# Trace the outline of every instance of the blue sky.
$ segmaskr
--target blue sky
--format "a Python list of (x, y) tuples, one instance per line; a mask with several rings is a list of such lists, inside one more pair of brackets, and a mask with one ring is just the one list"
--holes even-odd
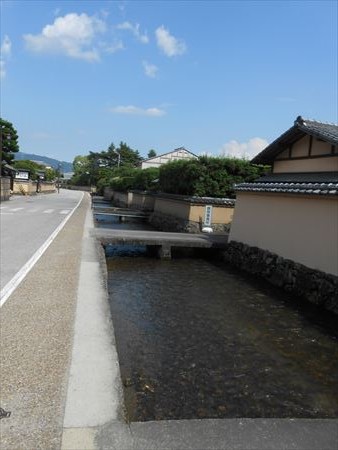
[(160, 154), (182, 146), (195, 153), (252, 157), (290, 127), (298, 115), (326, 122), (337, 122), (337, 3), (333, 1), (35, 1), (1, 1), (1, 116), (12, 122), (18, 131), (20, 150), (70, 161), (77, 155), (107, 149), (111, 142), (117, 144), (122, 140), (145, 156), (151, 148)]

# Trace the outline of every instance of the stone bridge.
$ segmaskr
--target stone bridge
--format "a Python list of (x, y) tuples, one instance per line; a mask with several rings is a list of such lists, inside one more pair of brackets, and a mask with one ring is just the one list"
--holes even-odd
[(159, 256), (163, 259), (171, 259), (171, 251), (172, 247), (218, 249), (223, 249), (227, 246), (228, 240), (228, 234), (202, 234), (180, 233), (153, 231), (118, 230), (100, 229), (94, 229), (92, 233), (96, 239), (100, 241), (102, 245), (117, 244), (139, 245), (152, 246), (159, 249)]

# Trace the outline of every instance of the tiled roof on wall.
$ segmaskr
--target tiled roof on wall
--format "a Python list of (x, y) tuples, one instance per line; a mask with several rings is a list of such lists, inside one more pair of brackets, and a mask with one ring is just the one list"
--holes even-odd
[(186, 196), (182, 195), (172, 194), (165, 193), (165, 194), (158, 193), (153, 195), (157, 197), (161, 197), (185, 201), (191, 203), (203, 205), (216, 205), (230, 207), (234, 207), (235, 203), (235, 199), (227, 198), (200, 197), (198, 196)]
[(262, 192), (279, 193), (298, 194), (334, 196), (338, 195), (338, 172), (327, 172), (323, 173), (286, 173), (270, 174), (260, 178), (256, 182), (250, 183), (242, 183), (235, 186), (235, 191), (240, 192)]
[(271, 164), (279, 153), (280, 153), (291, 144), (300, 139), (306, 135), (312, 136), (316, 138), (321, 139), (333, 145), (338, 145), (338, 125), (334, 124), (318, 122), (317, 121), (305, 119), (300, 116), (298, 116), (293, 126), (279, 137), (255, 157), (250, 161), (255, 164)]

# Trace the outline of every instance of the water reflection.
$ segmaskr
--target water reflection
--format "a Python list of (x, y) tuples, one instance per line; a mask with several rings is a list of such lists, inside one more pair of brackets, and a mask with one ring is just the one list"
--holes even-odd
[(310, 418), (338, 417), (338, 349), (336, 337), (319, 325), (310, 322), (277, 291), (254, 283), (235, 272), (201, 259), (182, 259), (162, 261), (144, 257), (108, 258), (110, 304), (114, 323), (128, 415), (131, 421), (171, 419), (249, 417), (304, 417)]

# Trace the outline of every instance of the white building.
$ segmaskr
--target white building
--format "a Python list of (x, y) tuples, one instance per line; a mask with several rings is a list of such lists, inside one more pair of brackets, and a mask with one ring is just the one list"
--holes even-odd
[(170, 152), (150, 158), (142, 161), (141, 165), (141, 169), (146, 169), (152, 167), (158, 167), (171, 161), (177, 160), (192, 159), (198, 159), (197, 155), (194, 154), (187, 150), (183, 146)]

